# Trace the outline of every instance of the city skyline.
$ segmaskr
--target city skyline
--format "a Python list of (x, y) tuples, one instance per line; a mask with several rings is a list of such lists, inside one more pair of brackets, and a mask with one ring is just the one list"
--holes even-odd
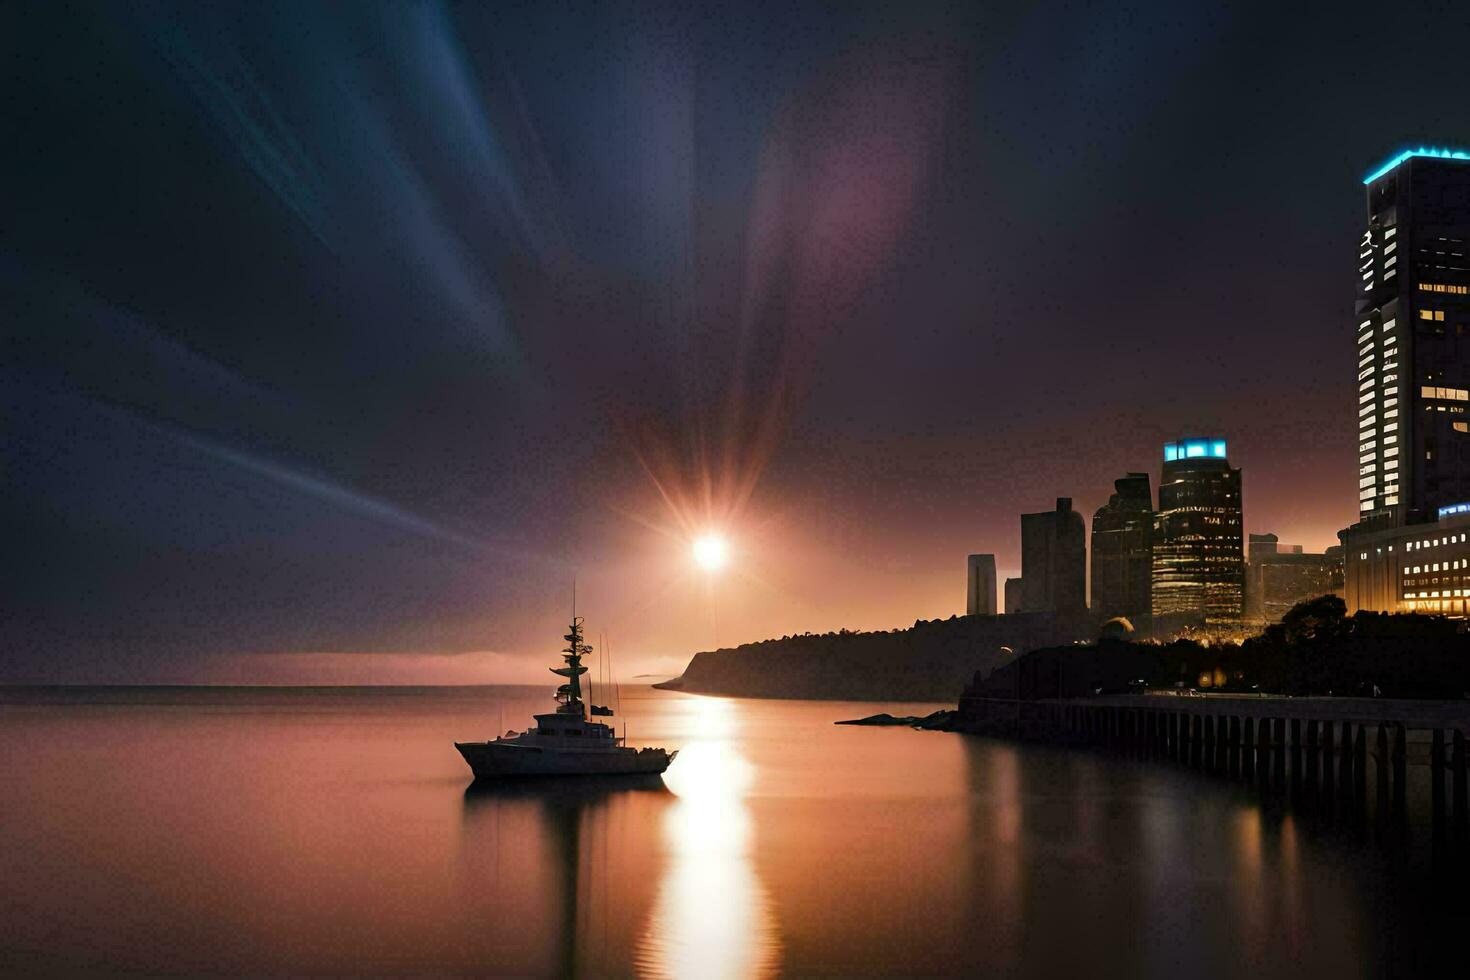
[(1088, 977), (1145, 979), (1418, 976), (1453, 951), (1470, 911), (1470, 534), (1470, 130), (1463, 99), (1470, 6), (1344, 2), (1327, 11), (1251, 0), (672, 2), (34, 0), (0, 5), (5, 220), (0, 222), (0, 542), (1, 975), (672, 977)]
[[(956, 611), (955, 555), (995, 552), (998, 581), (1019, 573), (1017, 515), (1065, 494), (1091, 516), (1120, 472), (1152, 469), (1158, 445), (1182, 431), (1226, 431), (1247, 478), (1246, 531), (1271, 531), (1320, 552), (1352, 518), (1353, 433), (1338, 430), (1347, 369), (1343, 270), (1360, 235), (1360, 180), (1407, 146), (1458, 144), (1448, 82), (1371, 132), (1357, 120), (1386, 95), (1347, 68), (1375, 49), (1346, 23), (1313, 24), (1323, 42), (1304, 58), (1279, 30), (1231, 13), (1179, 12), (1157, 35), (1106, 32), (1103, 12), (1073, 16), (1060, 39), (1020, 4), (987, 20), (955, 9), (774, 12), (739, 21), (664, 13), (583, 22), (542, 10), (495, 22), (485, 10), (396, 9), (381, 22), (280, 6), (241, 26), (201, 9), (170, 17), (57, 9), (14, 20), (18, 76), (37, 100), (19, 105), (6, 179), (27, 191), (3, 240), (5, 295), (17, 336), (5, 411), (11, 487), (5, 515), (17, 553), (4, 586), (26, 612), (8, 624), (5, 680), (444, 680), (533, 675), (547, 626), (561, 620), (572, 576), (631, 667), (672, 672), (696, 648), (806, 630), (887, 628)], [(731, 544), (719, 590), (688, 559), (688, 544), (716, 524)], [(1233, 67), (1247, 51), (1277, 87), (1240, 87)], [(1454, 59), (1390, 54), (1432, 77)], [(1276, 111), (1283, 89), (1314, 108), (1288, 119)], [(595, 57), (567, 50), (577, 33), (599, 36)], [(1340, 100), (1319, 100), (1317, 78), (1339, 79)], [(306, 34), (331, 41), (298, 58)], [(1282, 180), (1283, 158), (1311, 179)]]

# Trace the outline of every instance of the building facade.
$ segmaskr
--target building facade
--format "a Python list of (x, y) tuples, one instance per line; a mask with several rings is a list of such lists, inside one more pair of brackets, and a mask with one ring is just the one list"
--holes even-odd
[(1367, 223), (1360, 241), (1356, 305), (1356, 351), (1360, 518), (1381, 525), (1399, 526), (1436, 520), (1438, 508), (1470, 500), (1470, 312), (1470, 159), (1405, 156), (1366, 179)]
[(1470, 506), (1460, 510), (1451, 505), (1437, 521), (1362, 532), (1352, 528), (1342, 532), (1347, 570), (1344, 598), (1349, 611), (1415, 612), (1465, 617), (1470, 596)]
[(1229, 465), (1225, 440), (1217, 438), (1192, 438), (1166, 444), (1159, 493), (1159, 503), (1152, 550), (1152, 610), (1155, 617), (1194, 613), (1210, 621), (1240, 620), (1244, 612), (1245, 567), (1242, 534), (1241, 470)]
[(1155, 518), (1149, 476), (1145, 473), (1130, 473), (1114, 482), (1115, 491), (1107, 503), (1094, 513), (1091, 535), (1091, 607), (1102, 619), (1122, 616), (1133, 620), (1151, 615), (1152, 542)]
[(997, 614), (996, 601), (996, 571), (995, 556), (991, 554), (973, 554), (967, 557), (967, 615), (993, 615)]
[(1341, 534), (1345, 553), (1345, 596), (1350, 610), (1360, 608), (1388, 611), (1433, 608), (1460, 598), (1418, 581), (1443, 577), (1443, 572), (1407, 574), (1400, 562), (1406, 546), (1423, 538), (1421, 532), (1398, 533), (1406, 528), (1438, 528), (1427, 540), (1450, 540), (1442, 525), (1470, 500), (1470, 154), (1420, 150), (1402, 154), (1366, 178), (1366, 225), (1359, 243), (1355, 327), (1359, 521)]
[(1057, 498), (1054, 511), (1021, 515), (1022, 541), (1021, 612), (1074, 612), (1086, 609), (1086, 531), (1083, 516), (1073, 509), (1071, 498)]
[(1007, 578), (1004, 583), (1003, 592), (1003, 608), (1006, 615), (1017, 614), (1021, 612), (1022, 594), (1022, 578), (1015, 578)]
[(1306, 553), (1300, 545), (1281, 545), (1275, 534), (1251, 534), (1248, 539), (1247, 554), (1246, 615), (1251, 621), (1276, 622), (1296, 604), (1328, 594), (1343, 595), (1342, 548), (1336, 545), (1324, 553)]

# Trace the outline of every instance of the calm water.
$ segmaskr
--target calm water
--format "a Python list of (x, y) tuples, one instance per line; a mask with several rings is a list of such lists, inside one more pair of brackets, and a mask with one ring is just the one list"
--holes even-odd
[(432, 691), (178, 691), (0, 692), (0, 969), (15, 971), (412, 972), (688, 976), (981, 973), (1029, 976), (1375, 976), (1423, 972), (1432, 948), (1464, 947), (1465, 888), (1435, 886), (1423, 862), (1257, 802), (1249, 791), (1161, 765), (907, 729), (833, 727), (832, 720), (883, 711), (923, 713), (935, 706), (743, 701), (625, 690), (631, 741), (681, 749), (662, 785), (473, 791), (451, 741), (490, 736), (550, 705), (548, 688)]

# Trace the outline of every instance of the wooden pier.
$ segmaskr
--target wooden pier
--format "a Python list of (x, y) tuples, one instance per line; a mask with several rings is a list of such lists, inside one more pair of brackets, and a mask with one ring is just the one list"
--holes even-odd
[(1429, 820), (1435, 841), (1470, 845), (1470, 785), (1466, 741), (1470, 704), (1459, 702), (1419, 702), (1360, 699), (1137, 695), (1093, 698), (1025, 700), (966, 698), (961, 703), (957, 728), (973, 732), (1103, 749), (1139, 758), (1166, 761), (1256, 786), (1263, 792), (1315, 798), (1342, 815), (1367, 815), (1370, 803), (1378, 824), (1404, 823), (1409, 813), (1411, 769), (1427, 768)]

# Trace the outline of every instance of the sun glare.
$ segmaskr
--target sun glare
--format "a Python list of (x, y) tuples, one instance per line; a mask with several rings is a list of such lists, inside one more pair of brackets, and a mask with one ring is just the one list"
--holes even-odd
[(717, 571), (725, 566), (728, 560), (728, 546), (724, 538), (716, 534), (705, 534), (696, 539), (692, 546), (692, 554), (695, 562), (702, 569), (709, 572)]

